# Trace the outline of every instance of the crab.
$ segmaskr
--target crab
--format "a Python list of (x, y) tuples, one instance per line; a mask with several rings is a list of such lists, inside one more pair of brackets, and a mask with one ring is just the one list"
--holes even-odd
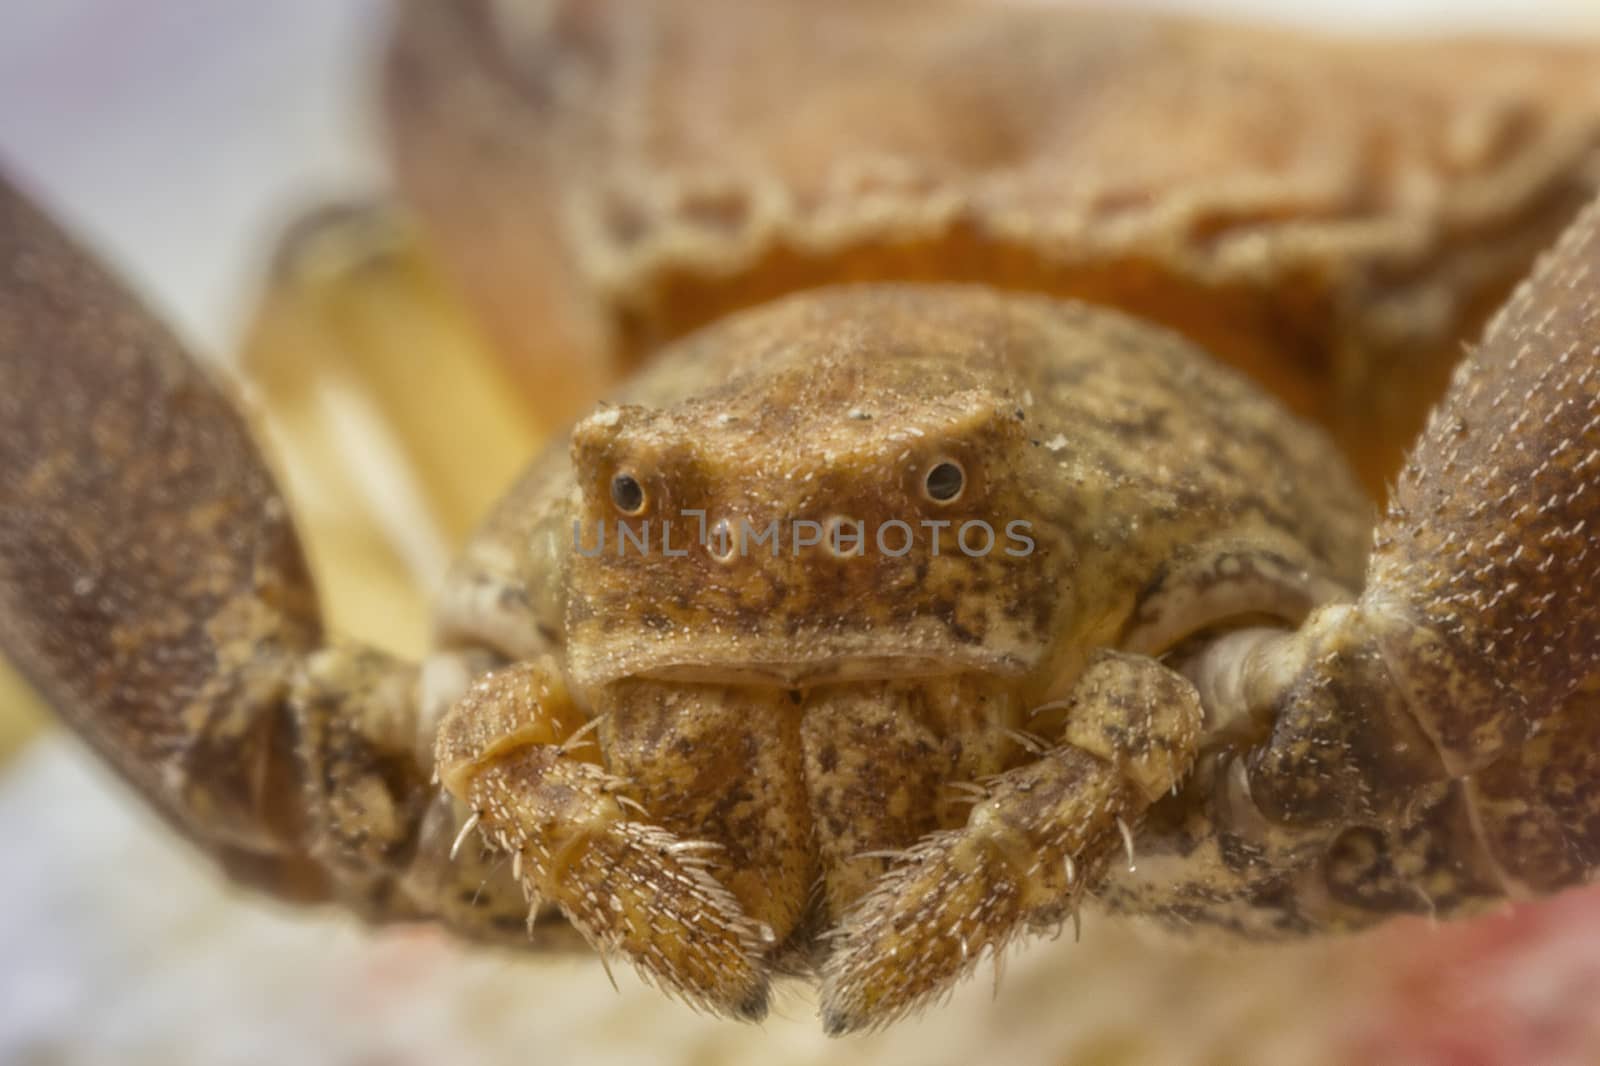
[(1600, 58), (1590, 46), (1349, 42), (1241, 27), (1006, 5), (403, 2), (385, 71), (398, 182), (432, 249), (547, 417), (570, 420), (473, 536), (439, 602), (436, 652), (417, 664), (326, 632), (288, 508), (234, 404), (114, 279), (13, 188), (0, 193), (0, 630), (7, 653), (83, 738), (232, 876), (294, 902), (334, 902), (373, 921), (430, 921), (471, 938), (545, 950), (585, 943), (705, 1010), (757, 1020), (778, 977), (815, 977), (830, 1034), (882, 1026), (924, 1005), (1019, 938), (1076, 921), (1082, 904), (1238, 939), (1298, 938), (1360, 928), (1403, 913), (1457, 916), (1590, 881), (1600, 851), (1600, 201)]

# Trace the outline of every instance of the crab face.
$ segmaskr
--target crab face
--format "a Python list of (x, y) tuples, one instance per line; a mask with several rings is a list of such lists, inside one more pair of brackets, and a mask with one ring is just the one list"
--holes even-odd
[[(767, 975), (793, 967), (833, 973), (829, 1026), (847, 1028), (900, 1012), (1028, 923), (1062, 913), (1123, 838), (1124, 816), (1172, 790), (1192, 755), (1201, 715), (1191, 687), (1152, 659), (1105, 657), (1129, 631), (1168, 633), (1145, 651), (1218, 620), (1279, 616), (1283, 591), (1310, 573), (1350, 574), (1360, 551), (1330, 529), (1357, 533), (1365, 501), (1320, 434), (1283, 414), (1177, 337), (1115, 313), (971, 286), (867, 286), (804, 293), (731, 318), (670, 347), (613, 403), (584, 419), (490, 524), (458, 586), (535, 612), (538, 589), (562, 593), (561, 623), (459, 699), (440, 724), (437, 757), (444, 786), (478, 816), (472, 825), (490, 846), (513, 855), (535, 906), (556, 907), (599, 948), (631, 958), (655, 981), (717, 1009), (749, 1016), (764, 1009)], [(1074, 738), (1035, 767), (1051, 736)], [(896, 856), (926, 846), (925, 860), (893, 867)], [(596, 879), (627, 885), (608, 897)]]
[(797, 687), (837, 681), (921, 678), (971, 671), (1016, 679), (1042, 662), (1070, 596), (1070, 551), (1043, 522), (1032, 495), (1041, 481), (1019, 399), (951, 351), (933, 356), (889, 345), (868, 350), (836, 343), (843, 326), (817, 332), (696, 398), (662, 409), (608, 405), (578, 424), (571, 442), (578, 492), (569, 575), (568, 650), (571, 680), (582, 690), (625, 677)]

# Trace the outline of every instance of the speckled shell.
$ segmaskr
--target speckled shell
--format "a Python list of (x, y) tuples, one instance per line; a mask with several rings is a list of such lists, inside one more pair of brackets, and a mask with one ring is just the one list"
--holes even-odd
[(1283, 31), (1025, 5), (843, 0), (774, 3), (485, 0), (449, 4), (410, 0), (393, 41), (387, 90), (398, 176), (428, 233), (546, 413), (570, 417), (659, 344), (729, 312), (798, 289), (851, 280), (960, 280), (1090, 299), (1176, 329), (1333, 428), (1374, 489), (1391, 475), (1465, 341), (1588, 195), (1600, 142), (1600, 52), (1594, 44), (1349, 41)]
[[(969, 286), (840, 286), (796, 295), (735, 315), (670, 345), (605, 406), (547, 447), (466, 548), (438, 604), (445, 643), (488, 647), (514, 660), (562, 650), (578, 689), (660, 663), (702, 659), (754, 668), (774, 657), (844, 658), (867, 650), (1032, 676), (1043, 694), (1072, 680), (1086, 650), (1111, 645), (1155, 654), (1205, 624), (1203, 606), (1173, 600), (1201, 569), (1216, 564), (1235, 586), (1247, 584), (1241, 567), (1268, 567), (1284, 621), (1294, 624), (1316, 603), (1357, 589), (1374, 514), (1370, 503), (1318, 428), (1291, 416), (1175, 334), (1103, 309)], [(595, 530), (613, 510), (606, 483), (619, 468), (634, 472), (662, 502), (648, 517), (702, 513), (707, 520), (826, 519), (840, 512), (875, 529), (886, 520), (987, 519), (996, 530), (1026, 518), (1040, 549), (1024, 558), (923, 558), (829, 560), (818, 554), (762, 560), (762, 548), (723, 565), (694, 543), (679, 556), (595, 546)], [(947, 510), (924, 509), (907, 487), (935, 456), (961, 455), (974, 502)], [(1031, 606), (1020, 630), (996, 607)], [(1181, 619), (1160, 618), (1162, 602), (1174, 603)], [(578, 558), (580, 539), (595, 557)]]

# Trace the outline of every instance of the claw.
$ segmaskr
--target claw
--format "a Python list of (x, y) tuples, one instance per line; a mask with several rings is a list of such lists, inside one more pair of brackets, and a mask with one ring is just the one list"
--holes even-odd
[(886, 1025), (936, 998), (973, 970), (987, 951), (996, 965), (1017, 935), (1071, 916), (1077, 929), (1077, 908), (1085, 888), (1094, 883), (1120, 845), (1133, 867), (1133, 834), (1129, 821), (1162, 795), (1191, 765), (1203, 712), (1190, 683), (1151, 660), (1108, 653), (1080, 680), (1062, 744), (1031, 764), (985, 779), (987, 797), (975, 806), (962, 829), (925, 835), (843, 918), (836, 949), (823, 966), (822, 1014), (830, 1035)]
[(602, 717), (596, 717), (591, 719), (578, 729), (569, 735), (560, 746), (560, 751), (564, 754), (569, 754), (586, 746), (597, 747), (594, 738), (590, 735), (596, 731), (603, 721)]
[(618, 792), (614, 797), (617, 803), (635, 813), (645, 819), (649, 819), (649, 814), (646, 808), (640, 803), (632, 798)]
[(924, 840), (844, 919), (842, 947), (825, 963), (821, 995), (823, 1025), (830, 1036), (886, 1025), (919, 1007), (976, 967), (985, 948), (1001, 952), (1022, 918), (1022, 893), (1005, 862), (997, 861), (987, 844), (960, 831), (936, 834)]
[(1133, 834), (1126, 821), (1119, 816), (1115, 821), (1123, 841), (1127, 865), (1127, 871), (1131, 873), (1136, 871), (1135, 856)]
[(998, 959), (1015, 937), (1075, 899), (1079, 863), (1072, 856), (1087, 857), (1096, 869), (1116, 843), (1114, 812), (1122, 807), (1127, 794), (1109, 764), (1068, 748), (1051, 759), (995, 778), (992, 798), (975, 809), (965, 828), (926, 836), (844, 917), (840, 946), (823, 967), (822, 1018), (830, 1035), (882, 1026), (912, 1012), (970, 974), (987, 952)]
[(520, 880), (529, 902), (553, 902), (601, 956), (618, 955), (632, 962), (645, 980), (708, 1011), (756, 1021), (766, 1014), (768, 977), (761, 959), (766, 948), (759, 925), (746, 916), (734, 896), (709, 873), (700, 857), (708, 847), (704, 842), (683, 840), (661, 827), (626, 819), (622, 805), (604, 791), (605, 774), (592, 764), (563, 760), (550, 748), (528, 748), (476, 771), (470, 791), (483, 816), (486, 834), (501, 848), (519, 857)]
[(449, 854), (449, 858), (453, 863), (458, 857), (461, 849), (467, 840), (480, 823), (481, 813), (475, 811), (463, 824), (452, 844)]
[(668, 832), (637, 822), (621, 822), (580, 842), (563, 857), (564, 865), (528, 871), (529, 894), (552, 900), (602, 955), (615, 953), (631, 959), (646, 979), (709, 1010), (748, 1020), (760, 1020), (767, 1011), (767, 979), (759, 961), (764, 947), (758, 927), (745, 917), (732, 895), (701, 868), (678, 861), (672, 849), (676, 841)]

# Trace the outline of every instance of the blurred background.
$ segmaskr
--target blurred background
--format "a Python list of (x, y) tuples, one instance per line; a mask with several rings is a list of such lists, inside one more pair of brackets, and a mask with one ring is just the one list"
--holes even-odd
[[(950, 1006), (881, 1036), (828, 1044), (804, 992), (791, 992), (761, 1029), (706, 1021), (642, 988), (619, 968), (617, 993), (596, 965), (469, 954), (425, 930), (369, 934), (332, 915), (292, 914), (224, 886), (44, 715), (9, 674), (0, 693), (0, 1063), (437, 1063), (661, 1061), (1176, 1062), (1600, 1062), (1600, 900), (1581, 894), (1458, 929), (1405, 921), (1356, 942), (1215, 955), (1154, 945), (1124, 929), (1090, 925), (1083, 944), (1037, 944), (1011, 963), (999, 998), (982, 978), (961, 989)], [(446, 481), (467, 498), (489, 492), (512, 472), (539, 433), (505, 408), (492, 365), (472, 358), (363, 365), (352, 350), (473, 352), (476, 337), (381, 216), (355, 210), (344, 240), (299, 256), (294, 277), (274, 273), (281, 233), (308, 208), (379, 201), (386, 186), (372, 118), (372, 76), (387, 8), (383, 0), (59, 0), (0, 6), (0, 158), (113, 263), (204, 357), (220, 364), (261, 417), (309, 535), (336, 624), (406, 652), (423, 643), (422, 599), (463, 530), (423, 502)], [(1594, 0), (1344, 0), (1288, 6), (1263, 0), (1170, 0), (1150, 7), (1240, 14), (1378, 33), (1475, 28), (1549, 34), (1600, 33)], [(473, 420), (501, 463), (446, 477), (419, 469), (388, 415), (418, 398)], [(443, 395), (426, 385), (439, 364), (480, 366)], [(343, 270), (352, 242), (380, 268)], [(399, 298), (430, 301), (427, 316), (395, 311)]]

